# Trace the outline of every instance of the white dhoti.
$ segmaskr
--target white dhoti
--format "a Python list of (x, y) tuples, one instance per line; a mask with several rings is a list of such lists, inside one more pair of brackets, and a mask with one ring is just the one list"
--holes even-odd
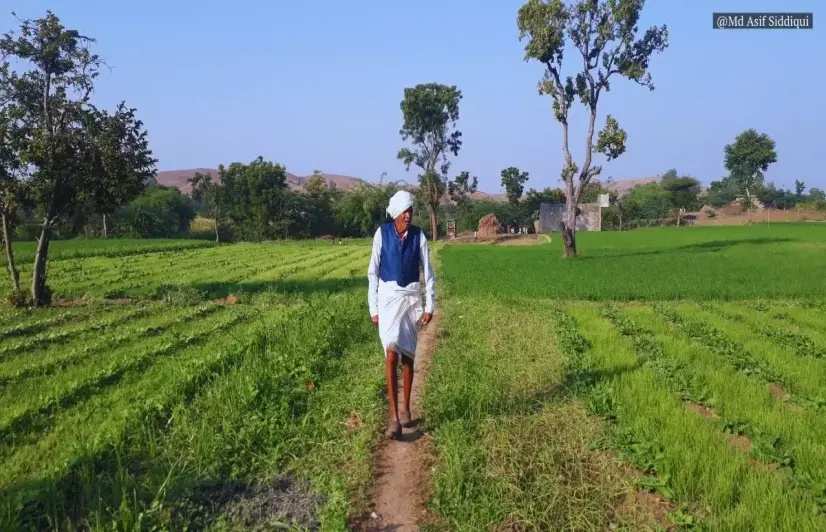
[(390, 350), (410, 358), (415, 358), (420, 320), (424, 312), (422, 304), (419, 283), (414, 283), (410, 286), (404, 288), (400, 287), (394, 282), (387, 283), (379, 282), (377, 298), (378, 308), (378, 322), (379, 336), (385, 353)]

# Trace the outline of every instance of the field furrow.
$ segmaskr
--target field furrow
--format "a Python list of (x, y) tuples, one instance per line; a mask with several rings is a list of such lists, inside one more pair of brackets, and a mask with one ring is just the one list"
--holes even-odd
[(615, 421), (617, 427), (613, 440), (623, 454), (629, 456), (635, 466), (656, 476), (653, 487), (694, 509), (700, 522), (715, 530), (780, 529), (818, 529), (826, 524), (824, 517), (811, 513), (818, 506), (812, 495), (794, 489), (787, 477), (775, 471), (754, 467), (748, 456), (732, 446), (723, 431), (686, 408), (682, 397), (670, 391), (656, 371), (640, 359), (631, 343), (624, 342), (618, 331), (592, 305), (570, 304), (569, 308), (588, 347), (583, 356), (589, 365), (588, 374), (597, 376), (585, 400), (599, 414)]
[(823, 385), (826, 380), (826, 361), (816, 358), (799, 356), (793, 349), (778, 345), (754, 331), (750, 326), (736, 320), (728, 320), (700, 305), (687, 303), (674, 304), (674, 309), (684, 320), (705, 323), (711, 329), (717, 330), (719, 335), (731, 340), (728, 345), (747, 354), (750, 358), (766, 368), (765, 375), (772, 375), (771, 381), (776, 383), (791, 395), (790, 400), (805, 406), (821, 407), (826, 406), (826, 389)]
[(779, 317), (770, 316), (760, 312), (755, 312), (728, 304), (709, 304), (708, 307), (714, 312), (727, 319), (745, 324), (758, 334), (780, 346), (792, 349), (800, 356), (818, 358), (826, 358), (826, 336), (814, 330), (802, 328)]
[(167, 310), (155, 306), (151, 315), (127, 328), (110, 331), (93, 339), (77, 338), (72, 342), (58, 349), (47, 348), (13, 360), (0, 364), (0, 386), (19, 380), (52, 375), (58, 371), (66, 371), (74, 364), (124, 346), (145, 337), (163, 335), (172, 327), (183, 324), (191, 324), (195, 320), (217, 311), (221, 308), (215, 305), (205, 305), (186, 310), (174, 307)]
[[(623, 334), (633, 340), (638, 353), (654, 351), (673, 361), (670, 368), (677, 368), (677, 374), (664, 376), (669, 383), (679, 382), (674, 388), (690, 406), (702, 405), (694, 410), (733, 437), (732, 443), (756, 459), (784, 470), (798, 488), (809, 491), (822, 510), (826, 510), (826, 439), (826, 418), (820, 413), (802, 409), (791, 409), (786, 405), (775, 400), (772, 390), (759, 382), (720, 363), (719, 357), (701, 346), (694, 344), (684, 335), (674, 335), (672, 330), (652, 308), (628, 308), (622, 316), (614, 316), (614, 320)], [(639, 323), (648, 324), (647, 328), (639, 327)]]
[(93, 365), (104, 368), (92, 372), (85, 366), (76, 366), (55, 388), (49, 389), (49, 383), (42, 383), (42, 392), (35, 388), (29, 396), (19, 397), (15, 386), (7, 387), (4, 391), (5, 398), (10, 398), (0, 416), (0, 443), (16, 443), (23, 439), (28, 440), (32, 433), (41, 431), (52, 423), (52, 416), (61, 410), (83, 401), (100, 390), (118, 383), (126, 374), (144, 371), (159, 358), (169, 355), (174, 356), (187, 345), (205, 343), (211, 336), (226, 330), (243, 321), (246, 316), (231, 312), (228, 316), (219, 315), (220, 319), (213, 320), (209, 319), (186, 333), (166, 339), (151, 348), (136, 352), (130, 350), (111, 356)]
[(99, 332), (110, 328), (125, 325), (134, 320), (148, 315), (150, 309), (142, 308), (112, 309), (103, 320), (84, 323), (76, 327), (63, 328), (38, 335), (29, 337), (22, 341), (8, 345), (0, 346), (0, 362), (7, 361), (13, 354), (29, 351), (58, 342), (64, 342), (82, 335)]

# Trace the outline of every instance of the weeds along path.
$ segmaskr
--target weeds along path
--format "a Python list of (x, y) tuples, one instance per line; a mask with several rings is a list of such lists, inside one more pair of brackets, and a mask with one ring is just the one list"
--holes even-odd
[[(374, 486), (372, 515), (364, 529), (371, 531), (411, 531), (418, 530), (418, 524), (425, 515), (423, 488), (428, 484), (428, 469), (424, 466), (427, 454), (425, 436), (420, 425), (422, 411), (420, 401), (423, 383), (426, 378), (431, 358), (435, 350), (440, 319), (440, 313), (436, 312), (430, 324), (421, 331), (417, 348), (415, 363), (415, 375), (411, 395), (411, 405), (413, 424), (411, 428), (403, 429), (403, 437), (399, 440), (392, 440), (381, 446), (376, 459), (376, 476)], [(399, 389), (401, 401), (401, 385)]]

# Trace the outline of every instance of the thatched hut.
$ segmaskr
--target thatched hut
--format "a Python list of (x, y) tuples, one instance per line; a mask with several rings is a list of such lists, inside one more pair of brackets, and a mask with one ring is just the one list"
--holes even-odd
[(503, 231), (501, 224), (494, 214), (489, 214), (480, 219), (478, 225), (477, 238), (494, 238)]

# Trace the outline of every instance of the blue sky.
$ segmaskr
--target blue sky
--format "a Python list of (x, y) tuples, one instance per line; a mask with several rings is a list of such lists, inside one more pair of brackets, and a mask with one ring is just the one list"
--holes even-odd
[[(111, 107), (122, 99), (139, 110), (161, 170), (204, 167), (250, 160), (259, 155), (284, 164), (291, 173), (306, 175), (315, 169), (377, 181), (383, 171), (392, 179), (416, 180), (396, 159), (402, 118), (399, 106), (405, 87), (432, 81), (456, 85), (463, 91), (459, 124), (465, 145), (451, 167), (451, 176), (465, 169), (480, 177), (480, 190), (500, 192), (500, 169), (513, 165), (530, 172), (529, 189), (557, 185), (561, 165), (560, 128), (553, 118), (550, 98), (537, 96), (536, 83), (543, 73), (539, 64), (525, 62), (515, 19), (521, 1), (421, 0), (412, 4), (385, 0), (331, 1), (240, 0), (231, 2), (177, 0), (130, 2), (92, 2), (88, 0), (1, 0), (0, 30), (17, 28), (11, 10), (23, 17), (39, 17), (51, 8), (65, 24), (97, 39), (96, 50), (113, 66), (99, 77), (97, 101)], [(667, 24), (671, 46), (651, 62), (655, 91), (618, 79), (601, 103), (601, 121), (610, 112), (628, 133), (627, 153), (604, 166), (603, 175), (618, 179), (654, 176), (673, 167), (706, 183), (723, 176), (723, 146), (749, 126), (768, 134), (777, 142), (778, 162), (768, 170), (767, 179), (792, 188), (796, 179), (826, 189), (822, 155), (826, 148), (826, 98), (821, 96), (826, 80), (824, 31), (815, 1), (647, 1), (641, 26)], [(816, 12), (814, 30), (712, 30), (712, 11), (782, 11)], [(575, 156), (582, 160), (586, 115), (577, 110), (570, 138)]]

